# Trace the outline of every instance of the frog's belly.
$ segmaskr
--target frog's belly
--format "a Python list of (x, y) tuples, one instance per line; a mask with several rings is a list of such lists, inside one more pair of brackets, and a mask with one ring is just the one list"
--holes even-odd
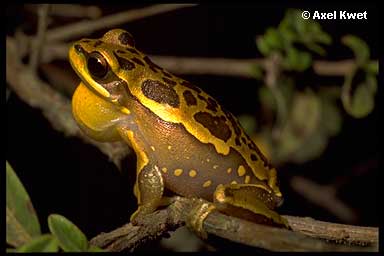
[(235, 182), (239, 184), (248, 183), (257, 183), (258, 181), (254, 176), (251, 169), (241, 157), (232, 149), (229, 154), (230, 155), (225, 156), (217, 154), (211, 154), (207, 151), (199, 155), (193, 154), (188, 155), (183, 155), (182, 159), (176, 154), (167, 161), (167, 165), (163, 166), (158, 162), (160, 170), (162, 171), (166, 187), (177, 194), (188, 197), (199, 197), (211, 201), (213, 200), (213, 194), (216, 188), (220, 184), (229, 184)]

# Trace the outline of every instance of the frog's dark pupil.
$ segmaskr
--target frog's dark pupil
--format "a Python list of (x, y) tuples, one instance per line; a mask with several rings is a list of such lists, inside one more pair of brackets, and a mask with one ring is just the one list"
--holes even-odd
[(102, 55), (96, 52), (92, 53), (91, 53), (88, 59), (87, 67), (92, 76), (96, 77), (97, 78), (102, 78), (107, 74), (108, 70), (108, 65), (106, 61)]

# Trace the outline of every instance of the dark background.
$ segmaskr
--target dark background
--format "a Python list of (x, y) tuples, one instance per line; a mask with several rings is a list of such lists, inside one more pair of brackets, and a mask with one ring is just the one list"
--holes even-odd
[[(124, 159), (124, 170), (122, 175), (108, 159), (93, 146), (85, 144), (79, 139), (66, 137), (52, 128), (50, 124), (42, 115), (40, 110), (33, 109), (19, 99), (13, 92), (7, 102), (7, 149), (6, 158), (14, 168), (29, 194), (39, 217), (43, 232), (47, 232), (47, 217), (51, 212), (63, 215), (75, 223), (90, 238), (103, 231), (109, 231), (127, 222), (131, 214), (136, 208), (136, 201), (132, 193), (135, 171), (135, 156)], [(378, 59), (378, 10), (372, 5), (362, 3), (358, 5), (338, 6), (291, 6), (255, 5), (205, 5), (182, 9), (132, 22), (122, 26), (134, 35), (138, 48), (147, 54), (184, 56), (236, 58), (249, 58), (262, 57), (258, 51), (255, 42), (255, 36), (264, 33), (267, 27), (277, 26), (283, 17), (287, 7), (299, 7), (305, 10), (331, 11), (340, 9), (350, 11), (368, 12), (368, 20), (349, 21), (335, 20), (319, 21), (323, 29), (330, 34), (335, 42), (327, 49), (328, 55), (322, 59), (337, 60), (353, 57), (352, 52), (347, 48), (339, 43), (340, 37), (346, 34), (354, 34), (366, 41), (370, 48), (372, 59)], [(358, 213), (357, 225), (378, 226), (378, 163), (379, 159), (378, 128), (379, 112), (377, 106), (370, 115), (362, 119), (354, 119), (346, 114), (340, 102), (344, 120), (341, 133), (332, 138), (324, 154), (315, 160), (302, 165), (288, 164), (279, 167), (282, 190), (285, 195), (285, 204), (280, 208), (279, 213), (300, 216), (309, 216), (321, 220), (339, 222), (337, 218), (327, 211), (307, 201), (291, 189), (289, 185), (290, 176), (299, 175), (312, 179), (319, 184), (327, 184), (334, 181), (336, 177), (347, 177), (348, 182), (339, 189), (338, 196)], [(228, 109), (236, 115), (247, 113), (258, 116), (257, 88), (262, 85), (257, 80), (212, 76), (187, 76), (182, 77), (195, 83), (217, 99)], [(7, 22), (7, 33), (12, 35), (16, 26), (23, 24), (30, 14), (25, 13), (22, 6), (8, 6), (6, 14)], [(318, 81), (307, 77), (306, 85), (342, 84), (343, 78), (329, 78)], [(103, 6), (104, 13), (108, 14), (141, 6)], [(37, 24), (22, 25), (27, 32), (33, 32)], [(108, 29), (94, 33), (91, 37), (100, 37)], [(63, 19), (62, 24), (70, 21)]]

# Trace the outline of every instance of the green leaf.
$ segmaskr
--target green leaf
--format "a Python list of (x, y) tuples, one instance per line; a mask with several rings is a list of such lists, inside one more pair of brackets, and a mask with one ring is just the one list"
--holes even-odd
[(91, 245), (88, 250), (88, 252), (106, 252), (106, 251), (98, 247)]
[(263, 37), (259, 37), (258, 39), (257, 37), (256, 43), (259, 50), (264, 56), (268, 56), (271, 52), (271, 49), (266, 41)]
[(31, 201), (25, 189), (14, 171), (7, 161), (6, 164), (6, 239), (7, 243), (15, 247), (19, 247), (25, 243), (30, 242), (32, 238), (41, 234), (40, 227), (37, 216)]
[(285, 20), (283, 20), (279, 25), (278, 29), (280, 32), (282, 39), (283, 42), (288, 42), (289, 46), (295, 40), (296, 36), (295, 32), (289, 27), (289, 23)]
[(370, 55), (370, 53), (368, 45), (361, 39), (355, 36), (351, 35), (347, 35), (341, 38), (341, 40), (343, 44), (347, 46), (353, 51), (357, 61), (357, 63), (361, 65), (366, 62), (369, 61)]
[(319, 124), (321, 111), (320, 106), (320, 102), (317, 96), (309, 91), (305, 93), (296, 93), (293, 104), (292, 109), (292, 113), (291, 120), (293, 128), (296, 134), (302, 137), (308, 136), (312, 134)]
[(371, 74), (367, 74), (366, 77), (366, 83), (368, 88), (372, 93), (373, 95), (376, 94), (377, 90), (377, 81), (376, 76)]
[(371, 73), (377, 75), (379, 71), (379, 65), (378, 61), (372, 61), (368, 63), (367, 64), (364, 68), (365, 68), (366, 72)]
[(266, 43), (271, 49), (275, 50), (279, 50), (283, 48), (282, 38), (279, 33), (275, 28), (268, 28), (265, 35), (264, 34), (264, 39)]
[(339, 109), (336, 105), (334, 101), (326, 99), (323, 99), (319, 102), (321, 102), (321, 115), (320, 128), (328, 135), (335, 135), (339, 133), (341, 129), (342, 121), (341, 114)]
[(377, 82), (375, 77), (371, 75), (367, 75), (365, 81), (360, 83), (356, 86), (356, 90), (352, 91), (352, 82), (356, 71), (346, 75), (344, 84), (342, 90), (341, 99), (345, 110), (352, 116), (356, 118), (362, 118), (366, 116), (373, 110), (374, 106), (374, 98), (377, 88)]
[(63, 216), (56, 214), (51, 214), (48, 218), (48, 224), (49, 228), (52, 233), (57, 239), (61, 248), (67, 252), (83, 252), (87, 250), (88, 246), (88, 242), (86, 237), (79, 228)]
[(290, 70), (303, 71), (308, 68), (309, 68), (312, 62), (312, 58), (310, 54), (306, 52), (300, 51), (292, 47), (287, 49), (287, 53), (285, 58), (283, 60), (283, 65), (286, 69)]
[(58, 243), (56, 239), (50, 234), (46, 234), (38, 237), (33, 238), (31, 241), (25, 244), (17, 249), (17, 252), (57, 252), (59, 248), (58, 247)]
[(317, 44), (313, 43), (310, 43), (306, 44), (306, 47), (312, 51), (317, 53), (318, 54), (325, 57), (326, 53), (325, 49), (321, 46)]
[(328, 139), (320, 132), (316, 132), (310, 136), (304, 141), (302, 143), (298, 150), (294, 152), (291, 156), (291, 160), (296, 163), (301, 164), (309, 161), (318, 157), (323, 153), (326, 148)]
[(357, 118), (361, 118), (366, 116), (367, 115), (373, 110), (374, 106), (374, 100), (372, 92), (371, 92), (366, 84), (362, 83), (363, 84), (359, 84), (355, 91), (355, 92), (352, 97), (351, 105), (349, 113), (353, 116)]
[(332, 43), (332, 39), (330, 35), (324, 31), (322, 29), (320, 24), (316, 22), (312, 22), (309, 31), (311, 31), (312, 39), (313, 42), (320, 43), (324, 44), (329, 45)]

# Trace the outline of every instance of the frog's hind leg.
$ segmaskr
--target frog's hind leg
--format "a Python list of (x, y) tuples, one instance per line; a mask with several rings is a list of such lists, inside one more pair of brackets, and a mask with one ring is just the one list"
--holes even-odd
[(130, 219), (134, 223), (139, 222), (141, 217), (148, 214), (153, 212), (162, 204), (162, 200), (164, 189), (164, 183), (162, 175), (157, 165), (147, 164), (139, 173), (135, 186), (135, 194), (137, 198), (138, 202), (138, 209), (132, 214)]
[(214, 204), (219, 211), (229, 215), (252, 221), (257, 223), (288, 228), (288, 224), (286, 220), (273, 210), (275, 206), (272, 193), (260, 185), (252, 184), (229, 184), (227, 185), (219, 185), (216, 189), (214, 195)]

